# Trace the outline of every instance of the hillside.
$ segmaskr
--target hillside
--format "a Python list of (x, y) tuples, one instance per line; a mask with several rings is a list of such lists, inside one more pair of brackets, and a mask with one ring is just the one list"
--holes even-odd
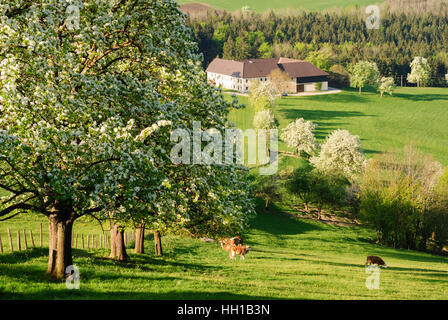
[[(275, 3), (275, 10), (284, 9), (304, 9), (308, 10), (319, 11), (336, 7), (347, 8), (347, 7), (356, 5), (361, 6), (367, 6), (373, 4), (372, 1), (366, 0), (286, 0)], [(248, 0), (244, 1), (232, 0), (227, 1), (221, 0), (205, 0), (201, 1), (193, 0), (179, 0), (178, 3), (183, 4), (202, 3), (221, 10), (234, 11), (239, 10), (245, 6), (249, 6), (253, 11), (261, 12), (273, 9), (273, 2), (266, 0)], [(379, 3), (383, 1), (375, 1)]]
[[(0, 255), (0, 299), (262, 299), (448, 299), (448, 258), (412, 251), (376, 246), (374, 231), (360, 226), (338, 226), (305, 219), (287, 203), (278, 203), (266, 211), (260, 203), (257, 209), (258, 214), (243, 237), (252, 248), (245, 260), (232, 261), (217, 243), (205, 243), (199, 240), (175, 236), (163, 236), (164, 257), (156, 257), (153, 253), (153, 240), (151, 234), (146, 238), (144, 255), (133, 254), (133, 242), (128, 243), (130, 262), (126, 264), (108, 259), (109, 251), (105, 249), (81, 249), (80, 242), (74, 252), (74, 264), (79, 267), (81, 275), (81, 290), (66, 290), (65, 283), (51, 281), (45, 273), (48, 254), (47, 243), (48, 223), (44, 216), (24, 214), (0, 223), (0, 235), (3, 242), (4, 253)], [(306, 97), (288, 97), (279, 101), (275, 112), (281, 128), (298, 116), (319, 123), (319, 138), (323, 139), (332, 129), (343, 128), (361, 136), (364, 147), (370, 156), (388, 148), (400, 148), (411, 141), (446, 165), (448, 161), (446, 140), (448, 123), (447, 89), (422, 88), (418, 89), (402, 88), (392, 97), (379, 98), (377, 93), (367, 92), (360, 97), (355, 91), (347, 90), (337, 95)], [(10, 228), (16, 249), (16, 232), (25, 228), (39, 234), (40, 222), (44, 227), (44, 243), (41, 249), (36, 238), (36, 248), (10, 254), (6, 228)], [(390, 267), (380, 271), (380, 290), (368, 290), (365, 285), (367, 274), (364, 266), (366, 255), (380, 255)], [(74, 224), (74, 235), (101, 234), (99, 223), (82, 218)], [(250, 128), (253, 110), (247, 108), (232, 112), (231, 117), (242, 128)], [(292, 158), (284, 158), (280, 167), (297, 166), (301, 160)], [(240, 102), (245, 102), (247, 98), (239, 97)]]
[[(412, 143), (423, 152), (433, 155), (436, 159), (444, 165), (448, 165), (448, 145), (445, 140), (448, 135), (448, 88), (398, 88), (392, 96), (387, 95), (381, 98), (379, 94), (373, 90), (367, 91), (360, 96), (356, 90), (346, 89), (342, 93), (329, 95), (294, 97), (287, 97), (278, 100), (274, 113), (280, 124), (280, 129), (296, 119), (302, 117), (317, 124), (316, 136), (321, 142), (332, 131), (338, 129), (347, 129), (353, 134), (360, 135), (362, 146), (369, 157), (379, 152), (390, 150), (400, 151), (406, 144)], [(251, 128), (254, 111), (248, 107), (244, 109), (232, 111), (230, 118), (241, 129)], [(240, 103), (247, 104), (247, 97), (238, 97)], [(282, 141), (279, 145), (281, 150), (287, 150), (286, 146)]]
[[(45, 273), (48, 249), (38, 248), (20, 252), (0, 254), (0, 299), (286, 299), (446, 299), (448, 295), (448, 276), (446, 269), (448, 258), (410, 251), (379, 247), (372, 243), (373, 233), (363, 228), (339, 227), (286, 216), (275, 210), (269, 213), (260, 208), (258, 217), (252, 221), (252, 227), (244, 236), (245, 242), (253, 248), (244, 260), (230, 260), (227, 253), (221, 250), (217, 244), (176, 237), (164, 237), (165, 257), (154, 257), (152, 237), (148, 236), (144, 246), (147, 254), (136, 255), (129, 249), (131, 261), (127, 264), (107, 259), (108, 251), (104, 249), (74, 249), (74, 264), (79, 267), (81, 276), (80, 290), (67, 290), (64, 282), (49, 282)], [(367, 276), (364, 265), (367, 255), (381, 255), (390, 267), (380, 271), (380, 290), (368, 290), (365, 285)], [(76, 222), (75, 232), (99, 230), (97, 225)], [(14, 231), (21, 222), (35, 220), (37, 225), (38, 219), (23, 216), (12, 220), (9, 224)], [(4, 222), (0, 228), (3, 237), (6, 227)]]

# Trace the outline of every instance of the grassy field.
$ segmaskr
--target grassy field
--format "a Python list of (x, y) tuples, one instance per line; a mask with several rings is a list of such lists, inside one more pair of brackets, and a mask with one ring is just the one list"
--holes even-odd
[[(157, 257), (152, 254), (153, 244), (151, 236), (146, 237), (145, 248), (147, 254), (136, 255), (129, 249), (131, 261), (126, 264), (106, 259), (108, 253), (106, 249), (90, 250), (74, 249), (74, 263), (80, 268), (81, 278), (80, 290), (68, 290), (63, 282), (54, 282), (45, 275), (48, 249), (39, 248), (13, 253), (0, 253), (0, 299), (448, 299), (448, 258), (410, 251), (379, 247), (372, 243), (373, 233), (365, 228), (339, 227), (291, 217), (283, 214), (275, 209), (269, 213), (259, 208), (259, 215), (252, 222), (251, 228), (243, 237), (253, 249), (244, 260), (230, 260), (226, 252), (222, 251), (216, 244), (172, 236), (164, 238), (165, 257)], [(368, 290), (364, 284), (367, 276), (364, 265), (366, 255), (376, 255), (383, 256), (390, 268), (380, 270), (380, 290)], [(86, 231), (87, 225), (75, 223), (76, 232)], [(23, 217), (9, 223), (11, 225), (25, 221)], [(3, 234), (6, 223), (1, 223), (0, 228)]]
[[(275, 9), (303, 9), (317, 11), (339, 7), (344, 8), (355, 5), (362, 6), (366, 6), (377, 3), (381, 3), (383, 1), (357, 0), (284, 0), (275, 3)], [(253, 10), (259, 12), (273, 9), (273, 1), (263, 0), (248, 0), (244, 1), (232, 0), (179, 0), (179, 4), (200, 3), (209, 5), (215, 8), (230, 11), (240, 10), (243, 6), (248, 6)]]
[[(296, 213), (284, 201), (266, 212), (259, 203), (257, 218), (251, 221), (251, 227), (243, 236), (246, 243), (253, 248), (245, 260), (232, 261), (216, 244), (175, 236), (163, 237), (165, 255), (161, 257), (154, 256), (152, 237), (148, 236), (145, 245), (146, 254), (140, 255), (133, 254), (132, 243), (129, 244), (130, 262), (125, 264), (107, 259), (107, 249), (74, 249), (74, 264), (79, 267), (81, 274), (81, 290), (67, 290), (64, 282), (55, 282), (46, 276), (48, 223), (43, 216), (25, 214), (0, 223), (0, 235), (3, 242), (4, 254), (0, 253), (0, 299), (390, 299), (448, 299), (448, 258), (412, 251), (382, 247), (375, 244), (373, 231), (363, 227), (350, 227), (330, 225), (290, 215)], [(390, 148), (397, 150), (411, 142), (443, 163), (448, 165), (448, 89), (422, 88), (398, 89), (393, 97), (387, 96), (381, 99), (375, 92), (367, 92), (360, 96), (355, 91), (347, 90), (339, 94), (323, 96), (289, 97), (279, 100), (275, 112), (281, 128), (299, 116), (319, 124), (317, 135), (321, 141), (332, 130), (342, 128), (360, 136), (368, 157)], [(16, 231), (24, 229), (32, 229), (38, 245), (37, 236), (42, 222), (44, 233), (44, 247), (10, 253), (7, 238), (7, 227), (11, 230), (16, 250)], [(367, 274), (364, 266), (366, 255), (380, 255), (390, 267), (381, 271), (380, 290), (368, 290), (365, 285)], [(249, 108), (231, 112), (232, 121), (243, 129), (251, 127), (254, 111)], [(103, 231), (96, 222), (81, 219), (74, 224), (75, 234), (99, 234)], [(297, 167), (303, 159), (282, 158), (281, 167)], [(241, 103), (247, 102), (247, 98), (239, 97)], [(286, 150), (285, 144), (280, 144), (281, 149)]]
[[(353, 134), (359, 135), (364, 149), (368, 157), (380, 152), (390, 150), (396, 151), (401, 149), (407, 144), (413, 143), (421, 151), (432, 155), (444, 165), (448, 165), (448, 88), (399, 88), (393, 95), (380, 98), (379, 94), (373, 91), (368, 91), (360, 95), (354, 90), (347, 89), (338, 94), (296, 97), (285, 97), (278, 100), (274, 113), (280, 124), (280, 128), (284, 128), (288, 123), (302, 117), (317, 124), (316, 135), (321, 142), (332, 131), (338, 129), (347, 129)], [(248, 107), (244, 109), (231, 111), (230, 119), (240, 128), (244, 129), (251, 128), (254, 112), (253, 108)], [(247, 104), (247, 97), (238, 97), (240, 103)], [(287, 150), (287, 146), (282, 141), (279, 145), (281, 150)]]

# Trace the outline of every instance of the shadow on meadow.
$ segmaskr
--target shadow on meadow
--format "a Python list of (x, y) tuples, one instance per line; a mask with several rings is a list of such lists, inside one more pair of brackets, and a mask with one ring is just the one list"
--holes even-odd
[(415, 101), (434, 101), (441, 100), (448, 101), (448, 88), (446, 94), (426, 94), (428, 93), (422, 94), (412, 94), (394, 93), (393, 96), (396, 97), (403, 99)]
[(257, 215), (250, 223), (252, 229), (256, 229), (265, 233), (278, 237), (301, 234), (312, 231), (323, 230), (323, 228), (317, 224), (302, 221), (288, 214), (283, 210), (274, 204), (271, 203), (267, 212), (259, 199), (257, 199)]
[(212, 292), (188, 291), (171, 291), (160, 293), (143, 292), (119, 291), (102, 292), (83, 288), (81, 284), (80, 290), (68, 290), (63, 288), (60, 290), (40, 290), (33, 293), (15, 293), (14, 295), (6, 294), (0, 290), (0, 299), (7, 299), (11, 300), (16, 299), (20, 300), (41, 299), (74, 300), (82, 300), (86, 299), (90, 300), (94, 299), (95, 300), (274, 300), (272, 299), (281, 300), (281, 299), (270, 296), (264, 296), (237, 294), (225, 291)]

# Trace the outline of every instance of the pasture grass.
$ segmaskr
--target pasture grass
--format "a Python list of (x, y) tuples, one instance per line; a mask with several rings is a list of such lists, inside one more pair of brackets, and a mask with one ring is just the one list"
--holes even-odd
[[(68, 290), (63, 281), (54, 281), (45, 274), (48, 248), (37, 248), (19, 252), (0, 254), (0, 299), (243, 299), (448, 299), (448, 258), (412, 251), (381, 247), (373, 243), (374, 235), (371, 230), (361, 227), (343, 227), (324, 224), (287, 215), (275, 206), (266, 212), (259, 203), (258, 216), (252, 221), (250, 229), (243, 235), (246, 244), (252, 247), (245, 260), (230, 260), (227, 254), (215, 243), (205, 243), (199, 240), (174, 236), (163, 237), (164, 256), (158, 257), (153, 254), (153, 238), (148, 234), (145, 243), (145, 254), (137, 255), (129, 248), (130, 259), (128, 263), (117, 262), (106, 258), (109, 252), (105, 249), (74, 249), (74, 264), (79, 267), (81, 275), (80, 290)], [(367, 255), (380, 255), (390, 267), (380, 271), (380, 290), (368, 290), (365, 285), (367, 275), (364, 264)], [(99, 227), (89, 221), (89, 225), (75, 223), (75, 232), (87, 232)], [(12, 218), (18, 223), (25, 218)], [(3, 233), (5, 226), (2, 222), (0, 229)], [(36, 216), (28, 216), (29, 222)]]
[[(248, 6), (253, 10), (257, 12), (261, 12), (269, 10), (290, 9), (294, 9), (316, 11), (326, 10), (338, 7), (339, 8), (344, 8), (358, 6), (367, 6), (375, 3), (368, 0), (293, 0), (285, 0), (273, 3), (272, 1), (264, 0), (247, 0), (243, 2), (236, 0), (179, 0), (179, 4), (202, 3), (221, 10), (234, 11), (241, 10), (241, 7)], [(378, 0), (377, 3), (381, 3), (383, 1)]]
[[(294, 97), (290, 96), (278, 99), (274, 112), (275, 116), (280, 124), (280, 130), (297, 118), (303, 118), (311, 121), (318, 125), (315, 133), (318, 141), (322, 142), (331, 131), (338, 129), (347, 129), (350, 133), (360, 136), (362, 145), (367, 157), (386, 151), (401, 151), (405, 145), (412, 144), (424, 153), (431, 155), (445, 166), (448, 165), (448, 88), (398, 88), (392, 96), (386, 95), (382, 98), (372, 89), (366, 89), (361, 96), (356, 90), (346, 88), (343, 92), (336, 94)], [(243, 130), (253, 127), (252, 122), (255, 111), (249, 105), (243, 110), (232, 110), (230, 114), (230, 120)], [(280, 150), (294, 151), (287, 148), (286, 144), (280, 141), (279, 146)], [(247, 97), (237, 96), (241, 104), (248, 104)]]
[[(109, 260), (107, 249), (74, 249), (74, 264), (79, 267), (81, 274), (81, 290), (68, 290), (63, 281), (54, 281), (45, 274), (48, 254), (48, 223), (45, 217), (29, 213), (0, 222), (0, 234), (3, 244), (4, 253), (0, 253), (0, 299), (258, 299), (448, 299), (448, 258), (420, 252), (382, 247), (374, 244), (375, 234), (369, 228), (328, 225), (301, 217), (283, 202), (272, 206), (266, 211), (261, 200), (257, 207), (258, 214), (243, 237), (252, 250), (245, 260), (230, 260), (227, 253), (221, 250), (218, 244), (173, 235), (163, 237), (164, 256), (158, 257), (153, 254), (153, 240), (151, 235), (146, 236), (145, 247), (146, 255), (133, 254), (133, 242), (129, 244), (130, 261), (126, 263)], [(382, 97), (370, 90), (359, 96), (355, 90), (348, 89), (339, 94), (324, 96), (288, 97), (278, 100), (275, 114), (282, 128), (299, 116), (318, 124), (317, 137), (321, 141), (333, 130), (342, 128), (360, 136), (368, 156), (390, 149), (397, 150), (412, 142), (423, 151), (431, 154), (444, 165), (448, 164), (447, 128), (448, 120), (448, 89), (424, 88), (400, 88), (394, 95)], [(367, 275), (364, 264), (367, 255), (380, 255), (390, 267), (381, 271), (380, 290), (368, 290), (365, 285)], [(10, 227), (15, 248), (17, 230), (33, 230), (37, 248), (10, 253), (6, 229)], [(249, 106), (245, 109), (232, 111), (231, 118), (241, 129), (251, 128), (254, 111)], [(103, 231), (97, 222), (83, 218), (75, 222), (74, 234), (99, 234)], [(281, 169), (300, 166), (304, 160), (284, 157), (280, 164)], [(44, 239), (43, 248), (39, 247), (38, 235), (41, 222), (43, 225)], [(240, 103), (247, 103), (247, 98), (239, 97)], [(287, 150), (286, 144), (280, 144), (281, 150)]]

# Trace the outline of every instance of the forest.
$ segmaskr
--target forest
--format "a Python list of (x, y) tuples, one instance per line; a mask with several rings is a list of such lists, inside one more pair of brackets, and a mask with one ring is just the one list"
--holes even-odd
[(224, 11), (218, 14), (212, 13), (199, 17), (190, 17), (188, 22), (193, 30), (195, 39), (204, 58), (204, 68), (216, 57), (236, 60), (279, 57), (280, 56), (305, 60), (330, 73), (333, 83), (343, 86), (348, 84), (347, 69), (351, 64), (361, 60), (368, 60), (376, 63), (382, 75), (395, 77), (397, 85), (414, 86), (406, 82), (406, 77), (410, 70), (409, 64), (415, 56), (422, 56), (428, 59), (431, 67), (431, 79), (427, 85), (442, 87), (448, 86), (445, 78), (448, 68), (448, 19), (445, 11), (430, 10), (426, 12), (402, 12), (390, 9), (381, 11), (380, 20), (380, 29), (367, 29), (365, 10), (341, 10), (330, 12), (294, 12), (290, 14), (274, 12), (256, 13), (252, 11), (230, 13)]

